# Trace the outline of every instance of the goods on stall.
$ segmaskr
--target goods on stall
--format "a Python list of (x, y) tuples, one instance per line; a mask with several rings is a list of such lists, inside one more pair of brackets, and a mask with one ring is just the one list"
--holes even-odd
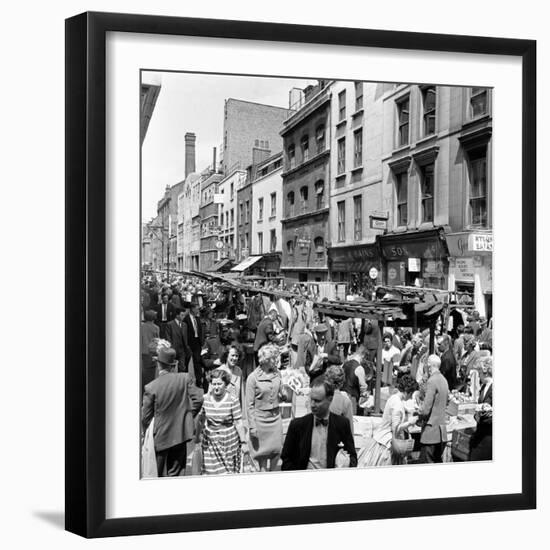
[(461, 461), (467, 461), (470, 459), (471, 445), (471, 439), (475, 432), (475, 428), (467, 428), (465, 429), (453, 431), (451, 445), (451, 454), (454, 460)]
[(449, 395), (446, 413), (450, 416), (463, 416), (467, 414), (472, 414), (475, 412), (477, 404), (469, 395), (453, 389)]

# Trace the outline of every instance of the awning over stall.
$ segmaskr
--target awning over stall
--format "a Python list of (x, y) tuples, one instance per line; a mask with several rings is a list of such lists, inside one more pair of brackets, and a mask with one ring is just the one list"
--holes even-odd
[(250, 267), (263, 258), (263, 256), (250, 256), (231, 269), (231, 271), (236, 272), (243, 272)]

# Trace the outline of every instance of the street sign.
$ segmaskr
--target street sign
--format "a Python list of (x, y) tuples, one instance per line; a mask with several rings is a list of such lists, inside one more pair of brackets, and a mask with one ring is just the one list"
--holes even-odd
[(216, 242), (216, 248), (221, 249), (224, 247), (224, 242), (220, 240), (219, 240), (217, 241)]
[(378, 277), (378, 269), (375, 267), (371, 267), (371, 268), (369, 271), (369, 277), (374, 280), (375, 279)]

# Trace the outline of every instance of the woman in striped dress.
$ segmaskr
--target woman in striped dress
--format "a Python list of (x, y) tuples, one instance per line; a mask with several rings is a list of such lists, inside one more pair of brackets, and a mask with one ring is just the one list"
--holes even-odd
[(216, 474), (239, 473), (241, 466), (241, 452), (248, 452), (248, 447), (246, 442), (239, 401), (228, 392), (227, 388), (230, 381), (230, 376), (225, 370), (217, 369), (211, 373), (211, 391), (204, 396), (204, 403), (199, 415), (196, 440), (202, 435), (202, 451), (203, 457), (202, 474)]

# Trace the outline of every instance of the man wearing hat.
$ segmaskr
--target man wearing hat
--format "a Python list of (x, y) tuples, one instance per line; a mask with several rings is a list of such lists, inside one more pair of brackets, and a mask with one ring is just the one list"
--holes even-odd
[(327, 325), (322, 323), (314, 327), (314, 334), (316, 345), (314, 359), (308, 371), (307, 371), (310, 378), (312, 380), (325, 372), (329, 365), (334, 364), (339, 366), (342, 362), (337, 347), (337, 342), (334, 340), (328, 340), (327, 337), (329, 329)]
[(188, 373), (181, 373), (173, 372), (177, 364), (175, 349), (169, 348), (160, 348), (157, 361), (159, 370), (159, 377), (146, 385), (142, 405), (142, 428), (144, 433), (154, 417), (154, 441), (158, 473), (158, 477), (178, 476), (185, 472), (187, 452), (187, 441), (191, 440), (194, 434), (194, 427), (193, 414), (199, 411), (202, 404), (202, 396), (193, 383)]

